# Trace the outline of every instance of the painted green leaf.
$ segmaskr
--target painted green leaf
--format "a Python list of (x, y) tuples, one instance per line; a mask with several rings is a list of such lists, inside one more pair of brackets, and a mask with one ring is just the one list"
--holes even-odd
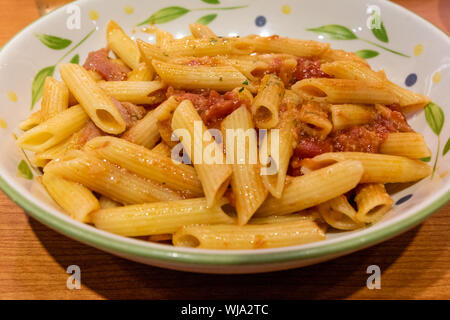
[(172, 6), (161, 9), (153, 14), (146, 20), (138, 24), (138, 26), (146, 24), (160, 24), (169, 22), (174, 20), (190, 12), (190, 10), (182, 7), (176, 6)]
[(446, 143), (443, 150), (443, 156), (445, 156), (448, 152), (450, 149), (450, 138), (449, 138)]
[(362, 58), (367, 59), (369, 59), (375, 57), (379, 55), (379, 52), (373, 50), (369, 50), (365, 49), (366, 50), (361, 50), (354, 52), (354, 53)]
[(220, 4), (220, 1), (218, 0), (200, 0), (202, 1), (209, 4)]
[(29, 180), (33, 179), (33, 174), (31, 170), (25, 160), (21, 160), (18, 166), (18, 174), (22, 177)]
[(55, 66), (50, 66), (44, 68), (37, 73), (33, 81), (32, 86), (32, 103), (31, 108), (32, 110), (34, 106), (39, 100), (43, 94), (43, 89), (46, 77), (53, 76), (55, 70)]
[(431, 161), (431, 157), (427, 157), (419, 159), (424, 162), (430, 162)]
[(79, 59), (80, 59), (78, 54), (76, 54), (70, 61), (70, 63), (75, 64), (79, 64)]
[(72, 42), (71, 40), (58, 37), (46, 34), (42, 34), (36, 33), (35, 35), (43, 44), (52, 49), (59, 50), (67, 48)]
[(217, 16), (217, 14), (211, 14), (203, 16), (196, 21), (196, 23), (200, 24), (207, 25), (213, 21)]
[(327, 37), (330, 39), (337, 40), (349, 40), (358, 39), (358, 37), (351, 30), (346, 27), (345, 26), (332, 24), (333, 25), (325, 25), (320, 27), (307, 29), (307, 31), (310, 31), (318, 33)]
[(381, 22), (380, 27), (381, 28), (372, 28), (371, 30), (375, 37), (379, 40), (383, 42), (388, 43), (389, 41), (389, 39), (385, 28), (383, 22)]
[(440, 134), (444, 124), (445, 118), (443, 110), (436, 104), (432, 102), (430, 102), (425, 108), (425, 114), (426, 120), (428, 124), (435, 134), (438, 135)]

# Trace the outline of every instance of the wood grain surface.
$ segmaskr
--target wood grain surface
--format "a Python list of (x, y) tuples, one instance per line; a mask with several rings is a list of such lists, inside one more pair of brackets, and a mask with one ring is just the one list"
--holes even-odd
[[(49, 229), (27, 215), (1, 192), (0, 194), (0, 299), (219, 299), (429, 299), (450, 299), (450, 204), (448, 204), (419, 226), (400, 236), (371, 248), (328, 262), (300, 269), (256, 275), (208, 275), (184, 273), (156, 268), (131, 262), (102, 252), (67, 238)], [(0, 0), (0, 46), (39, 15), (32, 0)], [(450, 0), (398, 0), (397, 2), (424, 17), (446, 32), (450, 32)], [(66, 270), (69, 265), (78, 265), (81, 269), (82, 290), (68, 290), (65, 285), (68, 277)], [(366, 288), (367, 273), (366, 268), (373, 264), (380, 266), (382, 273), (380, 290), (370, 290)]]

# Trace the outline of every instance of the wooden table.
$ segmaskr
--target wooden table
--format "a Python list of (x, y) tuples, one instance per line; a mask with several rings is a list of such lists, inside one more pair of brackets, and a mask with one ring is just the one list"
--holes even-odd
[[(131, 262), (102, 252), (69, 239), (51, 230), (28, 216), (2, 193), (0, 193), (0, 299), (206, 299), (210, 298), (301, 299), (450, 299), (450, 204), (438, 211), (423, 224), (396, 238), (371, 248), (332, 261), (301, 269), (265, 274), (232, 276), (191, 274), (160, 269)], [(0, 0), (0, 46), (17, 32), (39, 16), (32, 0)], [(416, 12), (450, 33), (450, 0), (398, 0), (397, 2)], [(66, 290), (67, 273), (66, 268), (73, 264), (80, 265), (82, 272), (82, 290)], [(366, 267), (373, 264), (379, 265), (382, 271), (381, 290), (370, 290), (366, 288)]]

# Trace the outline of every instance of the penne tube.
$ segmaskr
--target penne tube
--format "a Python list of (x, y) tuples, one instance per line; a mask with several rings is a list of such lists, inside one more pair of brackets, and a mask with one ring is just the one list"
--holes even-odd
[(99, 199), (100, 208), (103, 209), (107, 209), (120, 207), (123, 206), (119, 203), (115, 201), (110, 199), (110, 198), (103, 196), (102, 195)]
[(282, 38), (277, 36), (266, 37), (253, 36), (249, 37), (237, 38), (233, 43), (234, 52), (238, 53), (239, 51), (246, 52), (258, 52), (281, 53), (288, 54), (299, 57), (304, 57), (319, 56), (325, 52), (331, 46), (327, 43), (322, 43), (315, 41), (286, 38)]
[(273, 248), (304, 244), (323, 240), (326, 238), (322, 229), (313, 221), (305, 220), (301, 221), (269, 224), (237, 226), (233, 225), (192, 225), (184, 226), (173, 234), (173, 243), (175, 246), (205, 249), (226, 249), (230, 250), (245, 249), (254, 249)]
[[(276, 173), (271, 175), (262, 175), (262, 179), (265, 186), (273, 197), (280, 198), (283, 192), (288, 168), (293, 153), (294, 139), (292, 132), (294, 128), (294, 122), (289, 111), (291, 109), (297, 107), (285, 98), (288, 111), (281, 113), (280, 120), (278, 127), (278, 138), (279, 150), (278, 163), (275, 157), (271, 157), (270, 151), (267, 153), (271, 160), (275, 162)], [(273, 133), (272, 131), (268, 131), (261, 145), (267, 145), (267, 150), (271, 150), (270, 144)]]
[(130, 102), (136, 104), (153, 104), (161, 102), (161, 97), (157, 95), (154, 95), (157, 91), (162, 89), (166, 86), (163, 82), (159, 81), (103, 81), (98, 83), (99, 87), (104, 90), (110, 96), (122, 102)]
[(155, 31), (154, 32), (156, 35), (156, 45), (164, 49), (165, 49), (168, 44), (175, 40), (171, 33), (155, 27), (153, 27)]
[(393, 201), (387, 193), (384, 184), (366, 184), (360, 186), (355, 197), (355, 201), (357, 205), (358, 209), (356, 216), (357, 221), (365, 223), (373, 223), (381, 219), (391, 208), (393, 204)]
[(311, 161), (315, 167), (319, 167), (342, 161), (355, 160), (361, 162), (364, 168), (364, 173), (361, 179), (361, 183), (400, 183), (417, 181), (430, 175), (432, 171), (431, 167), (421, 161), (398, 156), (378, 154), (354, 152), (339, 152), (335, 153), (325, 153), (315, 157)]
[(165, 186), (134, 174), (107, 161), (99, 159), (93, 155), (82, 151), (71, 151), (55, 161), (50, 162), (44, 169), (44, 171), (58, 175), (68, 180), (79, 183), (92, 190), (115, 201), (125, 204), (131, 204), (161, 201), (177, 200), (182, 198), (179, 194)]
[(419, 159), (429, 157), (432, 155), (425, 141), (423, 136), (419, 133), (413, 132), (398, 132), (396, 133), (389, 133), (385, 141), (381, 144), (379, 152), (383, 154), (395, 155), (400, 156), (406, 157), (414, 159)]
[(354, 80), (340, 79), (316, 78), (312, 78), (299, 81), (292, 86), (292, 89), (301, 95), (306, 99), (315, 101), (319, 101), (333, 103), (353, 103), (372, 104), (376, 103), (385, 104), (391, 104), (398, 103), (399, 99), (384, 83), (378, 82)]
[(153, 147), (157, 144), (160, 139), (160, 134), (158, 128), (158, 117), (162, 115), (166, 115), (175, 110), (179, 103), (176, 97), (170, 97), (169, 99), (162, 103), (155, 109), (147, 113), (145, 117), (139, 121), (122, 135), (121, 138), (136, 144), (141, 145), (149, 149)]
[(312, 136), (319, 138), (320, 140), (324, 140), (332, 130), (333, 126), (328, 118), (328, 114), (322, 108), (318, 103), (313, 102), (309, 102), (302, 105), (298, 115), (298, 119), (302, 122), (303, 130)]
[(339, 105), (332, 105), (330, 108), (331, 118), (333, 130), (340, 130), (348, 128), (355, 126), (366, 124), (372, 121), (375, 117), (375, 113), (373, 107), (368, 106), (364, 105), (352, 104), (343, 104)]
[[(178, 105), (173, 115), (172, 122), (172, 129), (179, 132), (184, 129), (185, 133), (190, 136), (182, 136), (183, 150), (192, 160), (198, 176), (202, 184), (204, 193), (208, 202), (208, 206), (213, 206), (222, 196), (225, 192), (229, 184), (231, 175), (233, 170), (228, 164), (218, 164), (218, 162), (224, 163), (223, 151), (213, 138), (195, 109), (191, 101), (185, 100)], [(203, 155), (210, 156), (214, 150), (215, 159), (203, 159)], [(201, 138), (210, 144), (203, 143)], [(209, 154), (205, 151), (210, 150)], [(214, 161), (219, 157), (218, 161)]]
[(97, 157), (107, 160), (141, 176), (152, 180), (158, 182), (191, 198), (195, 197), (199, 197), (203, 195), (202, 186), (193, 167), (185, 164), (179, 163), (175, 164), (170, 157), (162, 156), (142, 146), (118, 138), (105, 136), (95, 138), (89, 141), (84, 148), (87, 151), (92, 151)]
[(43, 90), (43, 96), (41, 104), (41, 121), (45, 121), (51, 118), (57, 114), (67, 109), (69, 105), (69, 91), (66, 85), (62, 82), (60, 82), (51, 77), (46, 77)]
[(196, 23), (192, 24), (189, 24), (189, 26), (192, 36), (197, 39), (206, 39), (217, 38), (217, 36), (210, 28), (205, 25)]
[(154, 75), (154, 71), (152, 67), (148, 67), (148, 66), (145, 62), (141, 62), (137, 67), (127, 74), (127, 81), (150, 81), (152, 80)]
[(164, 61), (153, 60), (152, 63), (156, 71), (163, 81), (176, 88), (191, 89), (195, 89), (208, 88), (220, 91), (228, 91), (240, 86), (246, 81), (246, 77), (234, 67), (228, 66), (219, 66), (215, 67), (201, 66), (194, 66), (180, 65), (163, 62)]
[(153, 68), (152, 65), (152, 61), (155, 60), (166, 62), (168, 62), (172, 59), (176, 57), (180, 57), (178, 55), (174, 54), (169, 55), (166, 51), (159, 47), (155, 45), (147, 43), (139, 39), (136, 40), (138, 41), (136, 41), (142, 55), (143, 59), (148, 66)]
[(336, 229), (343, 230), (353, 230), (358, 229), (364, 227), (365, 224), (360, 221), (356, 220), (356, 211), (349, 203), (345, 195), (340, 196), (318, 205), (318, 210), (323, 219), (331, 226)]
[(24, 149), (36, 152), (42, 152), (54, 146), (82, 128), (89, 119), (88, 116), (81, 106), (77, 105), (62, 112), (33, 128), (27, 131), (21, 136), (18, 138), (17, 142), (18, 146)]
[(306, 221), (304, 220), (313, 221), (320, 221), (321, 217), (317, 211), (309, 210), (305, 210), (300, 212), (292, 214), (276, 216), (278, 215), (263, 217), (253, 217), (249, 220), (248, 224), (254, 224), (258, 225), (265, 224), (284, 223), (291, 222)]
[(106, 231), (125, 236), (141, 236), (167, 234), (173, 233), (184, 225), (197, 224), (233, 224), (234, 220), (223, 211), (221, 207), (227, 202), (223, 199), (213, 206), (208, 206), (205, 198), (192, 199), (144, 204), (120, 207), (120, 208), (103, 209), (95, 212), (92, 216), (93, 223), (98, 228)]
[(94, 211), (100, 209), (99, 201), (97, 199), (90, 190), (80, 184), (66, 180), (56, 175), (49, 173), (45, 173), (42, 177), (42, 183), (49, 194), (55, 201), (59, 205), (68, 213), (71, 218), (81, 222), (89, 222), (90, 219), (89, 214)]
[(220, 38), (204, 38), (200, 39), (176, 39), (169, 42), (165, 46), (164, 50), (168, 55), (191, 56), (195, 57), (208, 56), (225, 55), (231, 53), (232, 47), (232, 39)]
[(31, 114), (26, 120), (22, 121), (19, 125), (19, 129), (24, 130), (22, 131), (27, 131), (35, 127), (41, 123), (42, 121), (41, 109)]
[(347, 61), (336, 61), (332, 62), (324, 63), (320, 67), (323, 72), (338, 79), (361, 80), (366, 81), (377, 82), (381, 82), (385, 81), (385, 77), (383, 74), (373, 71), (368, 65), (353, 61)]
[(279, 117), (279, 109), (284, 93), (284, 84), (278, 77), (272, 74), (264, 76), (261, 82), (260, 88), (257, 95), (254, 99), (254, 101), (251, 107), (252, 113), (257, 127), (265, 129), (273, 128), (278, 125)]
[[(232, 168), (231, 185), (235, 200), (235, 206), (237, 213), (239, 226), (247, 223), (266, 198), (268, 193), (267, 189), (264, 185), (260, 172), (260, 168), (256, 158), (253, 164), (250, 160), (252, 151), (257, 156), (257, 139), (251, 115), (246, 106), (242, 106), (229, 115), (222, 121), (221, 128), (226, 137), (226, 142), (227, 158), (232, 151), (233, 156), (231, 163)], [(233, 134), (239, 131), (244, 134), (240, 137)], [(248, 136), (248, 144), (246, 141), (246, 135), (247, 129), (251, 132)], [(239, 158), (239, 151), (244, 151), (243, 158)], [(243, 163), (239, 163), (238, 159), (244, 160)], [(230, 163), (228, 157), (226, 163)]]
[(109, 21), (106, 32), (107, 38), (108, 47), (128, 66), (132, 69), (134, 69), (138, 67), (141, 60), (141, 54), (137, 45), (123, 30), (117, 23), (113, 21)]
[(397, 97), (399, 105), (404, 113), (414, 111), (422, 108), (432, 100), (420, 94), (418, 94), (401, 87), (387, 79), (384, 72), (375, 72), (367, 65), (362, 64), (358, 62), (348, 61), (334, 61), (336, 62), (326, 63), (321, 65), (321, 69), (326, 73), (340, 79), (362, 80), (381, 83)]
[(166, 157), (170, 158), (171, 156), (171, 150), (170, 148), (165, 142), (161, 141), (160, 143), (156, 145), (152, 150), (151, 148), (152, 152), (153, 152)]
[(258, 216), (283, 215), (295, 212), (312, 207), (341, 195), (351, 190), (359, 183), (364, 172), (361, 162), (357, 161), (345, 161), (317, 170), (313, 171), (302, 176), (296, 177), (291, 179), (289, 184), (285, 186), (284, 191), (281, 198), (270, 197), (265, 201), (256, 214)]
[(87, 71), (81, 66), (73, 64), (62, 64), (60, 67), (61, 76), (70, 90), (94, 123), (104, 132), (112, 134), (121, 134), (126, 128), (126, 124), (117, 107), (111, 99), (97, 84), (89, 75)]

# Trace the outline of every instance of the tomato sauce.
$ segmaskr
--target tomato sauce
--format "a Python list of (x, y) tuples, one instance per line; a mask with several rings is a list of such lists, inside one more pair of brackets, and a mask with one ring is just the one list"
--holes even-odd
[(190, 100), (200, 115), (202, 119), (208, 127), (217, 127), (220, 122), (227, 116), (244, 104), (249, 106), (249, 101), (240, 99), (236, 93), (231, 91), (221, 95), (217, 91), (213, 90), (201, 91), (197, 93), (184, 91), (185, 90), (176, 90), (171, 87), (169, 87), (166, 93), (167, 97), (176, 96), (184, 100)]

